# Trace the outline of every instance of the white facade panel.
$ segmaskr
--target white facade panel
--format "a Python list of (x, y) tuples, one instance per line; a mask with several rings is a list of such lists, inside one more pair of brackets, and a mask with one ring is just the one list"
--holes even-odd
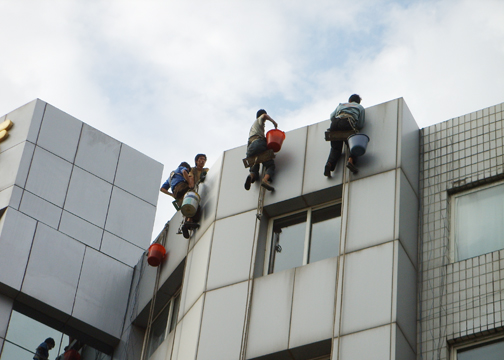
[(186, 269), (185, 270), (182, 290), (179, 314), (179, 319), (185, 314), (203, 293), (205, 291), (211, 242), (212, 238), (211, 233), (207, 231), (205, 234), (189, 253), (187, 257)]
[(25, 191), (22, 198), (19, 209), (20, 211), (29, 216), (56, 229), (58, 227), (61, 217), (62, 209), (47, 201), (27, 191)]
[(400, 163), (397, 165), (400, 166), (414, 190), (415, 194), (419, 195), (419, 157), (420, 159), (419, 152), (420, 132), (417, 124), (403, 98), (399, 98), (399, 108), (400, 114), (399, 123), (401, 127), (400, 149)]
[(288, 348), (290, 323), (291, 319), (292, 297), (292, 293), (294, 285), (294, 276), (295, 268), (255, 279), (253, 293), (249, 329), (248, 328), (247, 358), (252, 358), (286, 349)]
[(63, 207), (64, 202), (66, 195), (72, 169), (72, 164), (53, 154), (37, 146), (35, 149), (33, 159), (25, 189), (46, 200), (51, 202), (59, 207)]
[(294, 294), (292, 308), (292, 315), (290, 335), (289, 348), (292, 348), (330, 338), (333, 330), (333, 325), (336, 289), (336, 280), (337, 258), (330, 258), (300, 267), (295, 269)]
[(376, 246), (347, 255), (345, 259), (342, 311), (342, 335), (359, 331), (386, 324), (391, 322), (393, 259), (394, 246), (391, 242), (383, 245)]
[(115, 175), (121, 147), (120, 142), (84, 123), (75, 161), (75, 165), (105, 180), (110, 183), (114, 182)]
[(390, 171), (362, 179), (350, 183), (348, 211), (347, 239), (346, 248), (347, 252), (353, 251), (385, 242), (394, 239), (395, 199), (395, 180), (396, 171)]
[(3, 141), (0, 150), (1, 152), (23, 142), (27, 140), (33, 143), (35, 143), (37, 139), (42, 118), (45, 107), (45, 103), (37, 99), (32, 101), (2, 117), (2, 122), (7, 119), (11, 120), (14, 125), (9, 132), (8, 138)]
[(404, 247), (415, 267), (417, 267), (418, 257), (418, 203), (418, 199), (410, 183), (402, 171), (399, 169), (400, 177), (400, 182), (399, 187), (400, 191), (399, 198), (399, 209), (397, 213), (399, 222), (399, 240)]
[(75, 166), (73, 170), (64, 207), (65, 210), (97, 226), (103, 228), (106, 220), (112, 188), (111, 184)]
[(15, 209), (19, 209), (19, 207), (21, 200), (23, 192), (23, 190), (17, 186), (13, 185), (3, 190), (0, 190), (0, 209), (2, 209), (8, 206)]
[(202, 320), (201, 331), (198, 349), (197, 360), (234, 360), (240, 358), (240, 353), (246, 308), (248, 285), (248, 281), (243, 282), (212, 291), (206, 293)]
[(199, 335), (201, 327), (201, 322), (204, 299), (202, 295), (199, 299), (185, 316), (181, 322), (177, 325), (173, 349), (172, 358), (174, 360), (178, 359), (191, 360), (195, 360)]
[(391, 351), (391, 325), (380, 327), (344, 336), (340, 340), (339, 350), (340, 352), (339, 360), (371, 359), (376, 360), (389, 360)]
[(29, 142), (24, 142), (23, 145), (24, 147), (23, 152), (19, 166), (18, 171), (16, 175), (15, 184), (21, 187), (25, 187), (35, 148), (35, 145)]
[(59, 231), (76, 239), (85, 244), (98, 250), (100, 247), (101, 242), (103, 233), (103, 229), (96, 226), (66, 211), (63, 211), (59, 227)]
[(344, 166), (344, 153), (335, 170), (331, 175), (331, 178), (323, 176), (325, 166), (330, 150), (330, 142), (325, 141), (325, 133), (330, 125), (330, 121), (328, 120), (308, 126), (306, 154), (306, 158), (304, 168), (303, 194), (307, 194), (313, 192), (332, 186), (338, 185), (342, 183)]
[(415, 347), (416, 341), (416, 330), (417, 326), (416, 322), (417, 312), (417, 306), (416, 302), (417, 296), (417, 281), (416, 270), (403, 248), (399, 246), (397, 270), (396, 269), (397, 283), (397, 322), (404, 334), (410, 345), (410, 346)]
[(20, 165), (24, 150), (24, 143), (21, 143), (13, 147), (0, 153), (0, 158), (2, 162), (2, 175), (0, 178), (0, 190), (5, 189), (15, 184), (16, 177), (18, 173)]
[[(10, 317), (11, 310), (14, 302), (12, 298), (0, 294), (0, 338), (5, 338), (5, 337), (7, 330)], [(0, 345), (0, 351), (1, 349), (1, 343)]]
[(85, 249), (84, 245), (57, 231), (43, 224), (38, 223), (22, 288), (22, 292), (39, 300), (67, 314), (71, 313), (73, 306), (81, 269), (80, 264), (82, 264)]
[(7, 209), (0, 219), (0, 282), (9, 286), (20, 291), (25, 272), (36, 227), (36, 221), (21, 213), (13, 209)]
[(151, 237), (156, 207), (147, 202), (140, 199), (114, 186), (112, 192), (105, 228), (108, 231), (142, 248), (147, 248)]
[(158, 199), (159, 182), (163, 169), (163, 165), (125, 144), (122, 144), (114, 184), (132, 194), (146, 201), (155, 207)]
[(70, 162), (74, 161), (78, 143), (83, 123), (75, 118), (49, 104), (47, 104), (41, 126), (39, 136), (37, 141), (37, 145), (62, 158)]
[(145, 250), (122, 239), (106, 231), (103, 234), (103, 238), (101, 244), (100, 251), (132, 267), (138, 262), (138, 260)]
[(76, 318), (81, 320), (119, 339), (123, 328), (124, 315), (126, 311), (129, 292), (133, 270), (129, 267), (113, 259), (90, 248), (86, 248), (79, 284), (75, 298), (75, 304), (72, 315)]
[(207, 290), (210, 290), (242, 281), (248, 280), (251, 269), (251, 259), (252, 248), (254, 241), (256, 221), (256, 211), (249, 211), (249, 212), (219, 220), (215, 224), (209, 268)]

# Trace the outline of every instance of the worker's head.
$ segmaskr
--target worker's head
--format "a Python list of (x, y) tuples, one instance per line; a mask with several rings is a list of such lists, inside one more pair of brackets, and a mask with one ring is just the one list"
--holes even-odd
[(361, 100), (362, 100), (360, 96), (358, 94), (354, 94), (350, 96), (348, 101), (351, 102), (355, 102), (359, 104), (360, 104)]
[(179, 166), (180, 167), (184, 167), (188, 169), (189, 171), (191, 168), (191, 166), (186, 162), (181, 162)]
[(256, 118), (259, 118), (261, 115), (266, 114), (268, 113), (263, 109), (261, 109), (257, 111)]
[(199, 168), (203, 168), (207, 160), (207, 158), (205, 154), (197, 154), (195, 158), (195, 165)]
[(52, 338), (48, 338), (44, 341), (48, 346), (49, 351), (50, 349), (54, 348), (55, 344), (55, 340)]

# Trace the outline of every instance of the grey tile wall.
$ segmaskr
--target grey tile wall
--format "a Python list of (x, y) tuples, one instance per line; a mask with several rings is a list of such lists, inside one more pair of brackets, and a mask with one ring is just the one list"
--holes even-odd
[(504, 251), (502, 250), (458, 262), (452, 263), (449, 252), (450, 246), (449, 190), (476, 185), (499, 178), (504, 172), (503, 139), (503, 117), (504, 103), (502, 103), (422, 129), (421, 144), (420, 182), (422, 207), (421, 218), (421, 275), (418, 331), (419, 335), (418, 351), (423, 358), (448, 359), (449, 349), (446, 340), (462, 340), (466, 337), (473, 337), (486, 331), (491, 331), (503, 325), (504, 307), (503, 293), (504, 279)]

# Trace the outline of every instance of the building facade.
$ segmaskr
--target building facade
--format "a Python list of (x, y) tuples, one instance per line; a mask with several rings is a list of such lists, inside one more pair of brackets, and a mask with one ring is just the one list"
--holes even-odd
[(322, 175), (330, 144), (323, 139), (329, 120), (288, 132), (281, 151), (276, 154), (275, 192), (265, 194), (263, 216), (257, 216), (260, 187), (256, 182), (247, 193), (242, 186), (249, 170), (243, 167), (246, 146), (225, 151), (213, 165), (199, 191), (203, 213), (200, 226), (187, 241), (178, 232), (183, 217), (177, 212), (155, 240), (167, 249), (167, 257), (159, 267), (148, 266), (144, 252), (149, 242), (162, 171), (162, 165), (37, 99), (0, 119), (15, 122), (6, 140), (0, 144), (0, 357), (5, 360), (29, 358), (47, 333), (58, 340), (54, 357), (77, 343), (82, 359), (173, 360), (255, 359), (338, 360), (365, 359), (497, 359), (503, 352), (501, 338), (504, 277), (504, 193), (502, 126), (503, 103), (420, 130), (402, 98), (367, 108), (364, 132), (371, 138), (366, 155), (358, 159), (359, 174), (350, 174), (341, 161), (331, 179)]

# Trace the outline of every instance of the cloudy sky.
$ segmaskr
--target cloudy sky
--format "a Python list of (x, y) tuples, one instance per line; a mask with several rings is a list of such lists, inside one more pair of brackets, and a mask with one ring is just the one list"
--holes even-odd
[[(334, 108), (352, 93), (360, 93), (365, 108), (403, 96), (420, 128), (504, 101), (504, 0), (395, 1), (391, 0), (228, 0), (218, 1), (80, 0), (0, 0), (0, 115), (4, 114), (36, 98), (43, 100), (159, 161), (165, 166), (164, 177), (183, 160), (192, 163), (195, 153), (205, 152), (210, 166), (223, 151), (245, 144), (256, 110), (264, 107), (285, 132), (327, 119)], [(154, 236), (174, 213), (169, 196), (160, 194)]]

